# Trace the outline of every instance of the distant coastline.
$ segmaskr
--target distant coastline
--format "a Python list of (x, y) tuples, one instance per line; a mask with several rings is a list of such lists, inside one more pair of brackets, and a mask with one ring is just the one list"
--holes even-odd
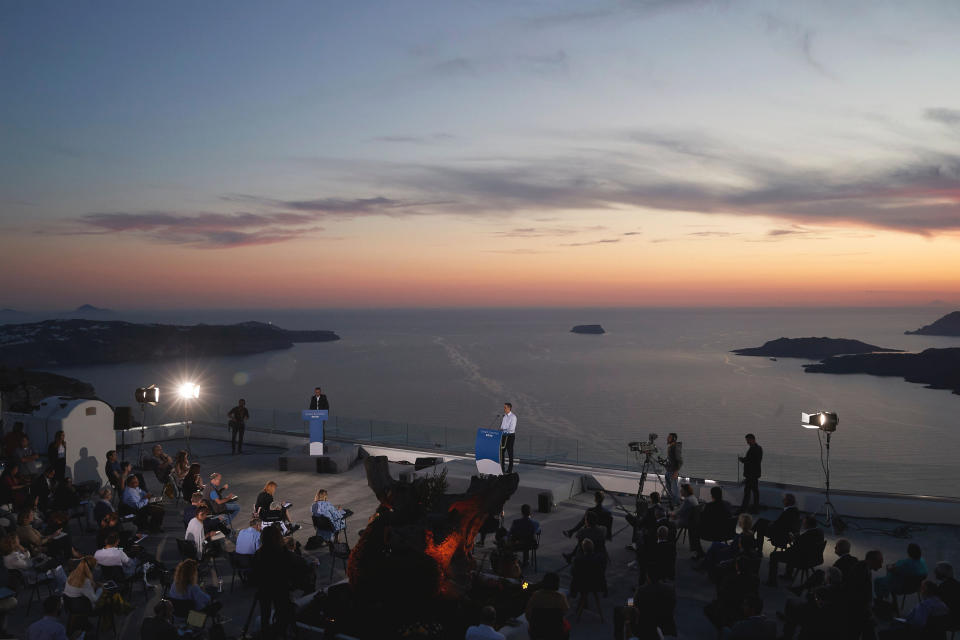
[(960, 337), (960, 311), (954, 311), (940, 318), (931, 324), (912, 331), (908, 330), (904, 332), (907, 335), (924, 335), (937, 336)]
[(755, 356), (785, 358), (801, 358), (818, 360), (824, 358), (845, 354), (857, 354), (881, 352), (898, 352), (899, 350), (885, 348), (851, 339), (819, 337), (791, 338), (782, 337), (777, 339), (768, 341), (759, 347), (734, 349), (730, 352), (744, 356)]
[(802, 365), (807, 373), (862, 374), (881, 376), (903, 377), (907, 382), (923, 384), (932, 389), (950, 390), (955, 394), (960, 395), (960, 348), (951, 348), (941, 349), (931, 348), (918, 353), (876, 353), (840, 356), (828, 358), (817, 364)]
[(587, 325), (576, 325), (569, 331), (573, 333), (595, 335), (600, 335), (606, 333), (603, 327), (598, 324), (589, 324)]
[(0, 326), (0, 365), (29, 368), (45, 368), (159, 360), (172, 358), (244, 355), (290, 348), (295, 343), (336, 341), (341, 338), (330, 330), (285, 330), (271, 324), (252, 322), (229, 325), (185, 325), (139, 324), (117, 321), (73, 319)]

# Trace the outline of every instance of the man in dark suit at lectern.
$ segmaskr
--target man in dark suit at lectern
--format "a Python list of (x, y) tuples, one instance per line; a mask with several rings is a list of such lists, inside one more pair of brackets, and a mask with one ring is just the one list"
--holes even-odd
[(329, 410), (329, 403), (326, 395), (322, 393), (321, 387), (317, 386), (314, 390), (314, 395), (311, 397), (309, 409), (312, 410)]

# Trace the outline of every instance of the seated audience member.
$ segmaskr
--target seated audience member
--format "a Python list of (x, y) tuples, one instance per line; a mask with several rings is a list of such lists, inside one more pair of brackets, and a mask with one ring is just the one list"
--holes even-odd
[[(500, 520), (496, 515), (488, 514), (478, 533), (479, 533), (480, 538), (476, 545), (482, 548), (485, 544), (486, 536), (492, 533), (496, 535), (502, 527), (500, 525)], [(504, 514), (501, 512), (500, 517)]]
[(796, 504), (795, 496), (790, 493), (785, 493), (782, 500), (783, 509), (776, 519), (772, 522), (765, 518), (759, 519), (755, 525), (759, 550), (762, 555), (765, 539), (769, 539), (775, 547), (784, 547), (790, 542), (790, 535), (799, 531), (801, 523), (801, 516)]
[(752, 595), (758, 595), (760, 582), (758, 577), (749, 570), (747, 558), (739, 555), (733, 562), (734, 571), (724, 577), (718, 585), (716, 599), (703, 608), (708, 619), (719, 629), (730, 627), (743, 617), (743, 607), (746, 597)]
[(541, 529), (539, 523), (531, 517), (531, 506), (525, 503), (521, 507), (521, 518), (514, 520), (511, 525), (508, 536), (510, 548), (522, 552), (522, 568), (528, 565), (530, 550), (536, 547), (537, 543), (537, 535)]
[(601, 490), (594, 493), (594, 506), (587, 509), (583, 518), (573, 527), (562, 532), (564, 536), (569, 537), (578, 532), (582, 527), (586, 526), (586, 513), (593, 512), (596, 516), (596, 522), (607, 529), (607, 540), (612, 539), (612, 527), (613, 517), (609, 510), (603, 507), (604, 494)]
[(713, 486), (710, 491), (712, 500), (704, 505), (700, 519), (700, 530), (699, 537), (710, 541), (719, 542), (726, 540), (733, 511), (730, 503), (723, 499), (723, 492), (721, 486)]
[(28, 490), (30, 486), (20, 475), (20, 466), (18, 462), (12, 461), (7, 464), (0, 475), (0, 504), (12, 504), (16, 510), (21, 510), (28, 501)]
[(293, 572), (291, 586), (294, 591), (298, 589), (306, 593), (312, 593), (316, 585), (316, 570), (319, 560), (312, 556), (308, 558), (303, 556), (299, 547), (299, 543), (291, 536), (283, 538), (284, 545), (289, 553)]
[(202, 560), (205, 555), (214, 556), (218, 555), (220, 550), (217, 544), (210, 539), (216, 534), (219, 533), (216, 529), (206, 530), (204, 521), (209, 517), (209, 507), (203, 505), (196, 509), (196, 515), (190, 522), (187, 528), (184, 539), (193, 542), (197, 550), (197, 561)]
[(277, 483), (273, 481), (269, 481), (265, 485), (262, 491), (258, 494), (255, 506), (255, 513), (263, 522), (281, 521), (288, 526), (288, 530), (286, 534), (292, 533), (299, 529), (299, 524), (291, 524), (288, 516), (286, 507), (275, 497), (276, 491), (278, 487)]
[(660, 526), (657, 531), (657, 544), (646, 548), (646, 570), (652, 581), (656, 582), (664, 580), (674, 580), (676, 575), (676, 544), (667, 526)]
[(111, 512), (104, 516), (100, 523), (96, 538), (97, 548), (104, 548), (107, 537), (112, 533), (117, 534), (120, 542), (120, 546), (126, 546), (136, 533), (137, 531), (136, 525), (128, 520), (121, 521), (116, 512)]
[(60, 596), (51, 595), (46, 598), (43, 603), (43, 617), (33, 623), (28, 627), (26, 636), (27, 640), (66, 640), (67, 636), (65, 627), (59, 620), (60, 613), (62, 608)]
[(122, 503), (135, 513), (135, 521), (141, 526), (155, 532), (162, 532), (162, 523), (164, 515), (164, 509), (158, 505), (150, 503), (151, 495), (139, 488), (139, 479), (131, 474), (126, 481), (126, 487), (123, 492)]
[(939, 582), (939, 596), (950, 610), (951, 614), (955, 620), (960, 621), (960, 582), (954, 578), (954, 569), (950, 563), (941, 561), (937, 563), (934, 572), (935, 577)]
[(95, 522), (100, 523), (107, 514), (116, 512), (112, 503), (113, 491), (110, 485), (105, 485), (98, 491), (99, 497), (93, 508), (93, 517)]
[(36, 504), (40, 511), (45, 513), (49, 510), (54, 497), (56, 483), (54, 479), (55, 471), (53, 467), (47, 467), (42, 473), (36, 476), (31, 484), (30, 491), (30, 495), (36, 500)]
[(20, 464), (22, 469), (28, 474), (33, 475), (41, 472), (44, 468), (44, 463), (39, 459), (39, 455), (33, 450), (28, 436), (25, 434), (21, 436), (20, 446), (14, 452), (13, 458)]
[(229, 485), (223, 482), (221, 473), (214, 472), (210, 476), (210, 481), (205, 490), (204, 496), (207, 501), (213, 515), (225, 515), (228, 525), (232, 527), (232, 522), (234, 518), (240, 510), (239, 502), (235, 500), (236, 495), (228, 491)]
[(219, 609), (219, 603), (212, 603), (212, 598), (198, 584), (198, 561), (191, 559), (183, 559), (176, 567), (173, 580), (170, 586), (168, 594), (172, 600), (190, 600), (192, 609), (199, 611), (210, 611), (214, 608)]
[(686, 483), (680, 486), (681, 501), (679, 506), (670, 513), (670, 518), (675, 521), (677, 527), (686, 528), (690, 551), (695, 559), (699, 559), (704, 555), (699, 538), (699, 503), (690, 484)]
[[(918, 603), (901, 622), (896, 619), (892, 628), (880, 633), (881, 640), (910, 640), (931, 637), (945, 637), (944, 633), (950, 625), (950, 611), (939, 595), (939, 589), (937, 584), (930, 580), (923, 580), (920, 589), (920, 599)], [(936, 619), (940, 619), (940, 625), (935, 625)]]
[(105, 567), (122, 567), (125, 575), (130, 576), (134, 574), (136, 569), (136, 561), (128, 556), (123, 549), (119, 548), (119, 537), (116, 533), (112, 533), (107, 536), (103, 547), (95, 552), (94, 558), (99, 565)]
[(183, 512), (183, 520), (184, 526), (189, 526), (190, 521), (195, 517), (197, 509), (201, 506), (205, 506), (206, 502), (203, 497), (203, 493), (196, 492), (189, 496), (189, 501), (185, 506)]
[(16, 449), (20, 446), (23, 434), (23, 423), (18, 421), (14, 423), (12, 430), (6, 433), (3, 438), (3, 456), (6, 458), (12, 458)]
[(187, 450), (180, 450), (177, 454), (174, 464), (171, 470), (171, 475), (170, 479), (179, 488), (189, 472), (192, 465), (189, 460), (189, 456)]
[(197, 492), (203, 493), (205, 487), (200, 474), (201, 467), (198, 463), (194, 463), (190, 467), (186, 475), (181, 483), (181, 494), (184, 496), (191, 496)]
[(260, 548), (261, 538), (261, 521), (257, 518), (252, 518), (249, 522), (249, 526), (243, 529), (238, 533), (236, 541), (236, 553), (240, 555), (253, 555)]
[(123, 466), (119, 460), (116, 450), (111, 450), (106, 453), (105, 474), (110, 485), (112, 485), (115, 491), (122, 492), (124, 485)]
[(345, 528), (346, 524), (345, 518), (346, 512), (338, 506), (334, 506), (328, 499), (328, 492), (324, 489), (319, 489), (316, 494), (314, 502), (311, 508), (311, 513), (313, 517), (324, 517), (328, 519), (333, 527), (333, 531), (317, 529), (316, 534), (328, 542), (338, 539), (340, 532)]
[(922, 551), (919, 545), (910, 543), (907, 548), (907, 557), (887, 566), (887, 571), (886, 575), (874, 579), (874, 591), (878, 600), (885, 600), (892, 594), (904, 593), (910, 585), (928, 576), (928, 568), (922, 557)]
[(168, 600), (161, 600), (154, 606), (154, 616), (145, 618), (141, 626), (140, 635), (141, 640), (168, 640), (173, 638), (177, 638), (179, 634), (175, 625), (173, 616), (174, 612), (172, 603)]
[(762, 614), (763, 608), (763, 601), (758, 595), (752, 594), (745, 598), (743, 607), (744, 617), (729, 628), (724, 629), (721, 640), (776, 640), (776, 623)]
[[(843, 576), (843, 583), (847, 592), (849, 586), (855, 583), (855, 574), (859, 560), (850, 554), (851, 544), (849, 540), (842, 538), (836, 541), (834, 548), (837, 559), (832, 566), (840, 570)], [(823, 569), (815, 569), (804, 583), (796, 587), (791, 587), (789, 591), (799, 596), (804, 590), (811, 590), (824, 583), (825, 573)]]
[(91, 608), (95, 607), (103, 591), (93, 580), (93, 571), (97, 564), (96, 560), (90, 556), (84, 556), (79, 562), (74, 570), (70, 573), (63, 591), (63, 595), (67, 597), (86, 597), (91, 604)]
[(806, 598), (788, 598), (785, 604), (784, 615), (783, 640), (791, 640), (797, 627), (804, 624), (809, 632), (811, 628), (811, 621), (825, 616), (823, 611), (825, 604), (834, 603), (838, 605), (827, 613), (834, 614), (833, 619), (822, 621), (838, 632), (843, 631), (843, 638), (852, 630), (855, 611), (852, 607), (842, 606), (848, 602), (846, 588), (843, 582), (843, 573), (835, 566), (824, 571), (821, 583), (808, 591)]
[(602, 550), (605, 554), (605, 549), (606, 529), (597, 525), (597, 517), (594, 511), (586, 514), (585, 519), (588, 524), (577, 533), (578, 542), (572, 551), (568, 553), (564, 553), (563, 556), (567, 563), (571, 563), (575, 555), (581, 552), (582, 548), (582, 544), (585, 539), (593, 540), (595, 550)]
[[(530, 638), (545, 637), (556, 637), (565, 638), (569, 637), (570, 625), (564, 618), (570, 608), (566, 596), (559, 592), (560, 579), (558, 574), (552, 572), (545, 574), (539, 586), (530, 597), (527, 603), (525, 614), (529, 627)], [(555, 624), (559, 627), (560, 635), (551, 635), (551, 630), (539, 629), (541, 625)]]
[(583, 602), (589, 593), (607, 593), (607, 587), (605, 573), (605, 558), (595, 550), (592, 540), (588, 539), (583, 540), (582, 551), (574, 560), (571, 573), (570, 597), (576, 597), (579, 593)]
[(173, 460), (169, 455), (164, 452), (161, 444), (155, 444), (152, 449), (151, 456), (155, 475), (161, 484), (165, 483), (169, 477), (174, 464)]
[(31, 556), (30, 551), (21, 545), (18, 535), (14, 533), (4, 536), (0, 541), (0, 552), (3, 558), (3, 563), (6, 569), (14, 569), (25, 573), (31, 576), (35, 575), (33, 572), (34, 567)]
[(66, 448), (65, 435), (64, 431), (60, 430), (55, 433), (54, 438), (48, 447), (48, 464), (55, 468), (55, 479), (58, 483), (63, 481), (66, 476)]
[(30, 509), (26, 509), (19, 514), (17, 518), (17, 527), (16, 532), (22, 546), (28, 550), (34, 555), (36, 555), (46, 550), (45, 547), (60, 531), (58, 530), (49, 536), (43, 536), (33, 525), (35, 517), (34, 511)]
[(824, 541), (824, 535), (822, 530), (818, 528), (816, 520), (812, 515), (808, 515), (803, 518), (803, 527), (800, 533), (789, 547), (782, 551), (775, 551), (770, 554), (768, 579), (765, 585), (777, 587), (777, 570), (779, 562), (785, 562), (787, 566), (785, 578), (791, 578), (795, 567), (802, 563), (806, 559), (812, 558), (820, 554)]
[(497, 618), (497, 612), (495, 608), (491, 606), (484, 606), (480, 612), (480, 623), (467, 628), (464, 640), (505, 640), (505, 636), (495, 629)]
[(60, 481), (56, 481), (54, 490), (50, 505), (51, 510), (66, 512), (70, 512), (80, 505), (81, 500), (71, 478), (67, 477)]
[[(638, 630), (635, 624), (634, 629), (636, 637), (649, 636), (649, 632), (656, 630), (658, 639), (661, 632), (663, 636), (677, 636), (677, 628), (675, 619), (676, 599), (676, 592), (674, 586), (668, 583), (653, 581), (648, 573), (647, 579), (634, 592), (634, 608), (640, 619), (644, 622)], [(645, 635), (636, 635), (637, 631), (643, 631)]]

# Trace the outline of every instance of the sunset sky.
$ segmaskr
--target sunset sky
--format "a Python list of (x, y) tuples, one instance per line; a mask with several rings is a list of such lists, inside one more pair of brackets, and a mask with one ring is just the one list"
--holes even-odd
[(304, 2), (49, 2), (21, 0), (0, 5), (0, 308), (65, 308), (85, 303), (121, 309), (165, 307), (294, 307), (748, 305), (896, 305), (960, 300), (960, 2), (759, 2), (671, 0), (528, 0)]

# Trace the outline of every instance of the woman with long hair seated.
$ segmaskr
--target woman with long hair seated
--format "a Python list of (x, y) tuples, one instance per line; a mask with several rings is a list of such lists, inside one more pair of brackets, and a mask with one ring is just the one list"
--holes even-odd
[(93, 580), (93, 571), (97, 564), (95, 559), (91, 556), (84, 556), (80, 561), (76, 568), (70, 573), (63, 591), (64, 597), (85, 597), (89, 600), (91, 607), (95, 607), (103, 592)]
[(257, 495), (254, 511), (255, 516), (266, 522), (281, 520), (287, 525), (290, 525), (289, 530), (284, 532), (285, 536), (299, 529), (299, 524), (291, 525), (286, 509), (275, 497), (278, 484), (273, 481), (268, 481), (261, 492)]
[(193, 559), (185, 559), (178, 564), (175, 570), (172, 584), (170, 586), (168, 594), (172, 600), (191, 600), (193, 610), (213, 612), (220, 608), (220, 603), (212, 603), (212, 598), (198, 584), (198, 562)]
[(311, 509), (312, 516), (325, 518), (329, 520), (333, 527), (333, 531), (317, 529), (317, 535), (321, 537), (328, 542), (338, 539), (340, 533), (345, 527), (345, 521), (346, 511), (328, 501), (328, 492), (324, 489), (319, 489), (316, 494), (314, 502)]
[(181, 484), (181, 495), (185, 497), (191, 496), (197, 492), (202, 492), (204, 488), (204, 484), (200, 474), (201, 465), (197, 463), (192, 463)]
[(191, 466), (189, 459), (188, 452), (185, 450), (178, 450), (174, 464), (171, 470), (172, 480), (179, 486), (185, 478)]

